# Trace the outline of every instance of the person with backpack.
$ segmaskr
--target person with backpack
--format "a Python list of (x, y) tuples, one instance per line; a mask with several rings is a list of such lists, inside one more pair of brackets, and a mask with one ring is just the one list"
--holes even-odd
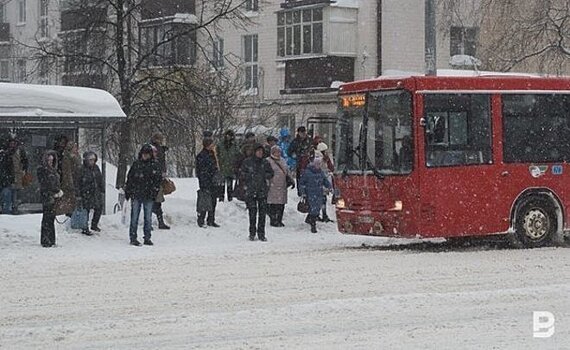
[(143, 210), (144, 216), (144, 225), (143, 229), (144, 239), (144, 245), (153, 245), (151, 238), (151, 225), (153, 204), (161, 186), (162, 178), (162, 172), (159, 164), (154, 158), (154, 152), (152, 144), (144, 144), (139, 153), (138, 158), (132, 165), (127, 175), (127, 181), (125, 187), (125, 197), (127, 200), (132, 199), (129, 235), (130, 237), (130, 244), (136, 246), (142, 245), (137, 238), (137, 228), (141, 209)]

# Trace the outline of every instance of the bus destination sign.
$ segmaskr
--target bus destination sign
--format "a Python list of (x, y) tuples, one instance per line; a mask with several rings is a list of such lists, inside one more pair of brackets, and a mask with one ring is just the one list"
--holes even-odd
[(340, 99), (341, 106), (344, 108), (357, 107), (364, 107), (366, 100), (366, 95), (364, 94), (352, 94), (354, 95), (349, 95), (341, 96)]

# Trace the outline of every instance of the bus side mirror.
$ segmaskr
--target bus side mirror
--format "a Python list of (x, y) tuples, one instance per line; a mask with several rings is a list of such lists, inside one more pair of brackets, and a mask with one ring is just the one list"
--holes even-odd
[(425, 117), (421, 117), (419, 122), (421, 127), (426, 127), (427, 123), (427, 121)]

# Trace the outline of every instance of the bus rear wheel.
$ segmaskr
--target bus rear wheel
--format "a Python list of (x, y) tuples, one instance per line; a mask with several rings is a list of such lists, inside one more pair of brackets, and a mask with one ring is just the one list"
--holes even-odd
[(557, 229), (557, 217), (555, 208), (551, 201), (539, 197), (535, 197), (526, 201), (518, 208), (516, 218), (515, 231), (516, 239), (520, 242), (519, 246), (530, 248), (542, 247), (551, 244)]

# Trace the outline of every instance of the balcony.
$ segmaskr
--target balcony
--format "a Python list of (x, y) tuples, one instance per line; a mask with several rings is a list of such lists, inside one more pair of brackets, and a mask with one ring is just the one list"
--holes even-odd
[(331, 86), (333, 82), (338, 81), (348, 82), (354, 80), (355, 57), (344, 57), (328, 56), (324, 57), (298, 60), (290, 60), (286, 62), (285, 71), (285, 88), (279, 92), (282, 94), (291, 94), (322, 93), (336, 91)]
[(141, 10), (143, 20), (149, 20), (170, 17), (174, 16), (178, 14), (188, 14), (195, 15), (195, 0), (164, 0), (160, 1), (152, 0), (143, 0), (142, 3), (142, 12)]

